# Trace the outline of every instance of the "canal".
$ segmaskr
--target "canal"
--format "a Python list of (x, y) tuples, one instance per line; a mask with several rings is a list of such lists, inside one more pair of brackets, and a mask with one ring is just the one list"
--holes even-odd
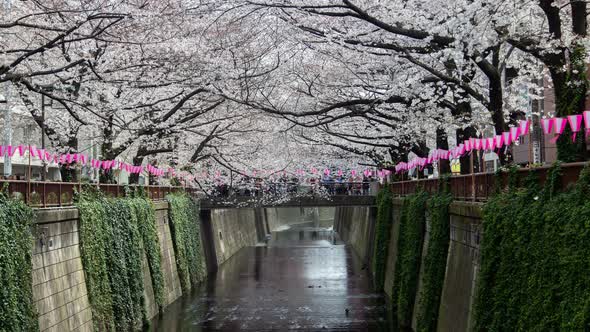
[(192, 293), (177, 301), (152, 323), (151, 331), (275, 331), (289, 330), (312, 331), (394, 331), (384, 295), (373, 291), (369, 272), (349, 246), (340, 242), (330, 227), (321, 227), (312, 224), (291, 225), (274, 232), (266, 244), (244, 248), (219, 267), (218, 271)]

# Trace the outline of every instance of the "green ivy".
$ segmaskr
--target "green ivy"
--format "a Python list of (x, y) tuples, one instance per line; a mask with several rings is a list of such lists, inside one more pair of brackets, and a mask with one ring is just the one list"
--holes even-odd
[(110, 224), (110, 238), (107, 244), (107, 256), (109, 263), (107, 267), (111, 284), (115, 323), (117, 330), (131, 330), (140, 328), (145, 315), (144, 310), (143, 276), (141, 267), (142, 255), (141, 239), (137, 228), (137, 217), (133, 214), (129, 202), (123, 199), (108, 200), (106, 211), (106, 219)]
[(560, 168), (557, 164), (548, 175), (545, 188), (539, 189), (530, 178), (526, 181), (529, 185), (525, 188), (502, 193), (491, 199), (484, 207), (483, 239), (480, 250), (481, 260), (475, 308), (476, 331), (499, 331), (508, 329), (518, 331), (582, 331), (590, 329), (590, 273), (590, 226), (590, 202), (587, 195), (590, 191), (590, 169), (584, 169), (576, 187), (563, 192), (559, 191)]
[(192, 199), (185, 193), (175, 193), (167, 196), (167, 199), (170, 205), (170, 222), (171, 230), (176, 257), (177, 268), (183, 293), (187, 294), (193, 286), (204, 280), (206, 274), (205, 263), (201, 244), (199, 215), (200, 211), (198, 203)]
[(132, 206), (137, 217), (138, 225), (143, 242), (143, 248), (146, 255), (151, 276), (155, 300), (156, 304), (161, 308), (164, 304), (164, 279), (161, 266), (161, 256), (159, 240), (157, 230), (154, 205), (150, 200), (143, 198), (136, 198), (131, 201)]
[(20, 201), (10, 199), (4, 194), (0, 192), (0, 280), (2, 284), (0, 288), (0, 331), (38, 331), (38, 321), (32, 295), (32, 259), (33, 237), (31, 231), (33, 220), (33, 211)]
[(400, 231), (398, 245), (398, 257), (396, 263), (393, 291), (393, 304), (396, 310), (398, 323), (402, 326), (411, 326), (412, 315), (418, 283), (422, 246), (425, 224), (425, 215), (427, 196), (426, 192), (419, 192), (405, 198), (403, 204), (400, 221)]
[(430, 198), (428, 202), (428, 209), (430, 217), (430, 228), (427, 251), (424, 260), (424, 266), (422, 280), (422, 287), (420, 295), (420, 300), (418, 304), (417, 323), (417, 331), (436, 331), (440, 301), (444, 282), (450, 235), (449, 214), (449, 206), (452, 201), (452, 197), (447, 191), (442, 191)]
[(393, 226), (393, 221), (392, 206), (393, 208), (392, 195), (388, 186), (379, 191), (376, 199), (377, 203), (377, 215), (375, 233), (375, 246), (373, 258), (373, 268), (375, 289), (378, 291), (382, 291), (384, 286), (386, 267), (392, 224)]
[(78, 198), (76, 203), (80, 213), (80, 244), (83, 263), (86, 274), (89, 297), (97, 329), (102, 331), (123, 330), (140, 330), (147, 321), (147, 315), (145, 305), (142, 263), (144, 252), (148, 259), (148, 264), (151, 274), (156, 302), (161, 305), (163, 301), (163, 281), (158, 241), (155, 222), (155, 211), (150, 201), (143, 197), (108, 199), (99, 193), (86, 192)]
[(85, 273), (89, 299), (96, 328), (101, 331), (110, 331), (114, 330), (114, 319), (112, 294), (107, 265), (109, 262), (107, 256), (107, 246), (109, 242), (111, 230), (109, 224), (106, 219), (106, 209), (107, 203), (105, 198), (100, 195), (85, 194), (76, 204), (79, 210), (80, 228), (80, 246), (82, 261)]

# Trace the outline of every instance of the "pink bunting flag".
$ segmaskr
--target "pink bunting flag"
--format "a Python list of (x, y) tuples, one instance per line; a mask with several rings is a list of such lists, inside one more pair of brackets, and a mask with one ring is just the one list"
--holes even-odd
[(545, 135), (547, 135), (551, 133), (552, 132), (553, 124), (555, 119), (554, 118), (550, 118), (548, 119), (542, 119), (541, 122), (542, 128)]
[(0, 157), (3, 157), (5, 153), (5, 147), (1, 145), (0, 146)]
[(24, 156), (25, 151), (25, 147), (21, 145), (20, 144), (17, 148), (18, 153), (19, 151), (19, 156), (22, 157)]
[(531, 121), (529, 120), (521, 120), (519, 124), (519, 135), (521, 136), (528, 135), (530, 128)]
[(471, 152), (471, 144), (470, 140), (465, 140), (463, 144), (465, 149), (465, 151), (469, 152), (470, 150)]
[(325, 169), (324, 172), (324, 174), (328, 176), (329, 174), (330, 176), (330, 170), (329, 169)]
[(590, 111), (584, 111), (583, 114), (584, 121), (585, 125), (586, 133), (586, 140), (590, 134)]
[(485, 145), (484, 149), (490, 151), (494, 149), (494, 138), (492, 137), (485, 139)]
[(579, 115), (569, 115), (567, 118), (571, 129), (573, 134), (572, 137), (572, 142), (575, 142), (577, 133), (581, 130), (581, 123), (582, 125), (583, 116), (578, 114)]
[(9, 156), (10, 157), (12, 157), (15, 151), (16, 150), (14, 150), (12, 145), (9, 145), (5, 147), (5, 154)]
[(503, 147), (504, 145), (504, 140), (502, 135), (496, 135), (494, 138), (494, 145), (495, 149), (499, 149)]
[(357, 171), (355, 170), (351, 170), (351, 174), (354, 178), (357, 174)]
[(42, 159), (42, 156), (39, 155), (39, 151), (36, 146), (29, 146), (29, 154), (33, 157), (37, 157), (41, 159)]
[(338, 170), (338, 176), (343, 176), (343, 171), (342, 170)]
[(503, 132), (502, 134), (503, 140), (505, 145), (508, 146), (512, 144), (511, 136), (510, 132)]
[(474, 141), (475, 149), (479, 151), (482, 150), (482, 140), (480, 138), (476, 138)]
[(555, 136), (551, 141), (552, 143), (556, 143), (560, 136), (564, 131), (567, 123), (567, 119), (565, 118), (555, 118), (554, 121), (554, 131), (556, 135)]
[(510, 139), (511, 143), (513, 143), (517, 141), (520, 135), (520, 128), (518, 127), (511, 127), (510, 130)]

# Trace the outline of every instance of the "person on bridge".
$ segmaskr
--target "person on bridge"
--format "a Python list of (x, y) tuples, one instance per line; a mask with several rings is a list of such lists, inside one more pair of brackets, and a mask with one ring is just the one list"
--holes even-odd
[(367, 195), (369, 194), (370, 184), (370, 178), (366, 176), (363, 176), (362, 183), (362, 193), (363, 195)]

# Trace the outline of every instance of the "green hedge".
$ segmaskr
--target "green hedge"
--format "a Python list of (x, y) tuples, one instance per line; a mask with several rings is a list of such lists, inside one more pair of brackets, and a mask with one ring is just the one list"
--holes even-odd
[(417, 331), (436, 331), (440, 301), (444, 282), (450, 235), (449, 206), (452, 201), (451, 195), (447, 193), (438, 193), (430, 198), (428, 202), (428, 210), (430, 217), (430, 227), (428, 243), (426, 255), (424, 259), (424, 264), (422, 280), (422, 288), (420, 294), (420, 300), (418, 305), (417, 322)]
[(389, 246), (392, 224), (393, 226), (392, 201), (392, 195), (388, 187), (387, 187), (380, 190), (377, 196), (377, 215), (375, 233), (375, 245), (373, 259), (373, 268), (375, 289), (382, 292), (384, 285), (386, 268)]
[(38, 331), (38, 322), (32, 296), (32, 278), (31, 280), (33, 238), (31, 230), (34, 215), (31, 209), (21, 202), (7, 198), (6, 194), (0, 193), (0, 280), (1, 284), (0, 289), (0, 331)]
[(199, 216), (200, 210), (198, 203), (190, 198), (186, 193), (177, 193), (166, 196), (170, 206), (170, 221), (172, 237), (176, 255), (177, 268), (183, 293), (187, 294), (193, 286), (204, 280), (206, 273), (204, 257), (201, 245)]
[[(590, 234), (590, 170), (584, 169), (576, 187), (564, 192), (558, 190), (560, 170), (558, 165), (549, 174), (546, 186), (540, 190), (533, 184), (526, 188), (502, 193), (488, 202), (484, 207), (483, 240), (481, 246), (481, 263), (475, 307), (476, 331), (498, 331), (507, 329), (521, 331), (582, 331), (590, 329)], [(536, 183), (530, 178), (528, 184)]]
[(145, 198), (129, 198), (107, 199), (101, 193), (85, 194), (78, 198), (77, 205), (80, 212), (80, 242), (82, 258), (93, 316), (97, 329), (102, 331), (121, 330), (139, 330), (147, 323), (145, 305), (142, 263), (145, 251), (152, 276), (153, 287), (157, 304), (162, 304), (163, 282), (159, 252), (159, 246), (155, 223), (155, 212), (151, 203)]
[(393, 305), (397, 313), (397, 317), (398, 323), (402, 326), (411, 326), (412, 314), (418, 282), (423, 238), (425, 225), (425, 217), (426, 203), (428, 196), (423, 191), (404, 198), (400, 221), (400, 231), (398, 245), (398, 255), (396, 263), (395, 274), (393, 289)]

